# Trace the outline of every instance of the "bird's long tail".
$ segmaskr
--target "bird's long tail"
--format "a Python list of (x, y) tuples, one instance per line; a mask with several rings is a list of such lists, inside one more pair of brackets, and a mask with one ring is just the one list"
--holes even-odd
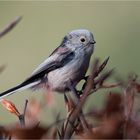
[(0, 96), (0, 100), (5, 97), (10, 95), (18, 91), (21, 91), (32, 87), (38, 84), (40, 82), (37, 81), (35, 82), (27, 84), (23, 83), (22, 83), (8, 90), (1, 93)]

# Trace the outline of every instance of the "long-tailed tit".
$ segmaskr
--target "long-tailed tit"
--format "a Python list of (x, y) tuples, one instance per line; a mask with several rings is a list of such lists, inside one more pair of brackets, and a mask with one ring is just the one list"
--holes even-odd
[(93, 52), (95, 43), (93, 35), (90, 31), (84, 29), (80, 29), (78, 30), (74, 30), (70, 32), (65, 36), (60, 45), (60, 46), (55, 49), (49, 57), (34, 70), (30, 77), (29, 77), (24, 81), (20, 84), (0, 94), (0, 99), (16, 92), (19, 91), (29, 88), (36, 88), (45, 87), (49, 88), (53, 91), (63, 92), (68, 91), (70, 90), (67, 83), (71, 82), (74, 87), (75, 87), (80, 80), (84, 78), (88, 68), (91, 56)]

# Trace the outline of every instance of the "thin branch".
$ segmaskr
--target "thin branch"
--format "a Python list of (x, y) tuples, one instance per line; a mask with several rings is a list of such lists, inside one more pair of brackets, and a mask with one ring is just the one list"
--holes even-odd
[(28, 101), (26, 98), (24, 109), (23, 115), (25, 116), (26, 114), (26, 112)]
[(125, 138), (129, 138), (129, 133), (127, 132), (128, 126), (128, 124), (129, 122), (132, 117), (133, 113), (134, 101), (135, 88), (135, 84), (136, 76), (135, 78), (131, 76), (129, 79), (127, 87), (125, 88), (123, 93), (124, 101), (124, 111), (125, 121), (124, 126), (123, 137)]
[[(106, 66), (108, 62), (110, 57), (109, 57), (105, 59), (103, 63), (99, 66), (98, 67), (95, 73), (95, 75), (94, 79), (99, 76), (99, 75), (103, 70)], [(94, 90), (96, 87), (96, 86), (100, 80), (100, 84), (102, 80), (102, 84), (105, 79), (106, 79), (112, 74), (113, 70), (110, 70), (110, 72), (108, 72), (105, 74), (101, 76), (97, 79), (96, 80), (94, 83), (93, 88)], [(84, 78), (85, 82), (82, 87), (82, 89), (83, 90), (79, 91), (80, 96), (82, 93), (82, 92), (85, 88), (87, 84), (87, 80), (89, 76), (87, 76)]]
[(13, 20), (5, 27), (0, 31), (0, 38), (4, 37), (3, 36), (9, 32), (19, 23), (22, 18), (20, 15), (19, 17), (18, 17)]
[(95, 87), (98, 83), (99, 86), (102, 86), (105, 80), (109, 77), (110, 77), (110, 74), (111, 76), (114, 71), (114, 69), (112, 69), (108, 71), (102, 75), (96, 80), (94, 84), (96, 85), (94, 85)]
[[(99, 62), (97, 59), (94, 64), (94, 65), (91, 75), (88, 77), (87, 84), (83, 92), (83, 94), (78, 104), (71, 114), (71, 116), (69, 118), (69, 122), (71, 122), (73, 124), (75, 120), (75, 118), (76, 118), (78, 117), (80, 112), (81, 112), (82, 107), (84, 104), (87, 97), (89, 93), (93, 87), (94, 80), (93, 79), (95, 78), (97, 69), (98, 67)], [(72, 127), (70, 123), (68, 123), (67, 128), (65, 130), (64, 139), (69, 139), (71, 136), (72, 129), (71, 129)]]
[(102, 83), (102, 88), (112, 88), (117, 87), (121, 85), (121, 83), (106, 84), (104, 83), (103, 85)]
[(79, 115), (79, 119), (84, 130), (86, 131), (90, 130), (88, 128), (87, 120), (86, 122), (85, 115), (84, 116), (83, 112)]
[(97, 76), (98, 76), (99, 72), (100, 74), (103, 69), (104, 69), (108, 62), (110, 57), (108, 57), (108, 58), (104, 60), (104, 61), (100, 66), (97, 72)]
[(17, 117), (19, 117), (19, 119), (21, 126), (25, 126), (25, 118), (26, 112), (28, 101), (26, 98), (24, 109), (23, 114), (21, 114)]

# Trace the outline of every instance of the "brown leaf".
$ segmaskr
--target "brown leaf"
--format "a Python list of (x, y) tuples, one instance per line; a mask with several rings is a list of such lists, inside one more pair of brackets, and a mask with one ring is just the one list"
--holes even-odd
[(140, 84), (136, 83), (135, 82), (135, 87), (138, 93), (140, 93)]
[(2, 99), (1, 102), (2, 106), (5, 108), (11, 113), (15, 114), (17, 116), (21, 115), (20, 114), (16, 107), (15, 106), (12, 102), (5, 99)]
[(123, 102), (121, 94), (117, 93), (110, 93), (107, 97), (107, 99), (105, 107), (104, 112), (106, 115), (110, 115), (116, 112), (119, 113), (123, 113), (124, 110), (122, 100)]
[(2, 126), (0, 126), (0, 139), (6, 139), (10, 137), (10, 134), (8, 130)]
[(47, 133), (48, 129), (44, 127), (36, 126), (32, 126), (34, 127), (27, 127), (25, 128), (21, 127), (17, 128), (13, 128), (11, 131), (12, 137), (14, 139), (40, 139)]
[(91, 113), (93, 116), (93, 118), (95, 114), (98, 120), (98, 118), (100, 118), (98, 123), (96, 124), (97, 126), (84, 133), (77, 136), (83, 139), (105, 139), (122, 138), (123, 136), (123, 130), (122, 130), (124, 122), (124, 111), (122, 102), (123, 100), (121, 95), (117, 93), (114, 93), (110, 94), (106, 97), (107, 99), (103, 109), (99, 111), (95, 110), (92, 114), (92, 111)]
[(123, 123), (122, 122), (123, 119), (118, 115), (120, 114), (116, 115), (118, 114), (115, 114), (113, 115), (107, 119), (103, 121), (100, 125), (91, 129), (91, 131), (89, 131), (85, 133), (84, 133), (81, 135), (79, 136), (83, 139), (112, 139), (116, 138), (114, 139), (122, 138), (122, 135), (121, 130), (120, 132)]
[(56, 139), (57, 135), (57, 131), (56, 127), (52, 127), (48, 132), (48, 133), (45, 134), (42, 139)]

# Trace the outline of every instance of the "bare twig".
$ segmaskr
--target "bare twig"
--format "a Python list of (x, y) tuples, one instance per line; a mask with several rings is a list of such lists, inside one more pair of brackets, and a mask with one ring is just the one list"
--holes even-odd
[(100, 66), (97, 72), (97, 76), (96, 74), (97, 77), (99, 73), (104, 69), (108, 62), (110, 57), (108, 57), (108, 58), (104, 60), (104, 61)]
[(97, 87), (95, 86), (97, 85), (102, 86), (105, 80), (111, 75), (112, 75), (112, 74), (114, 71), (114, 69), (112, 69), (108, 71), (102, 75), (96, 80), (94, 84), (96, 84), (93, 86)]
[(67, 127), (65, 130), (64, 139), (69, 139), (71, 136), (72, 131), (71, 127), (72, 129), (71, 122), (72, 124), (74, 124), (75, 118), (76, 118), (78, 117), (80, 112), (81, 112), (82, 106), (83, 106), (88, 95), (90, 91), (93, 87), (94, 79), (93, 81), (94, 77), (95, 79), (96, 73), (98, 66), (99, 61), (97, 59), (94, 64), (94, 65), (91, 75), (88, 77), (87, 84), (83, 92), (83, 94), (78, 104), (71, 114), (69, 118), (69, 121), (67, 122), (70, 122), (70, 123), (68, 123)]
[(26, 114), (26, 112), (28, 101), (26, 98), (24, 109), (23, 115), (25, 116)]
[(86, 131), (90, 130), (88, 128), (87, 120), (86, 122), (85, 116), (82, 112), (79, 116), (79, 119), (84, 130)]
[(21, 114), (19, 115), (19, 119), (21, 126), (25, 126), (25, 118), (26, 112), (28, 101), (26, 98), (24, 109), (23, 114)]
[(20, 16), (16, 18), (12, 21), (5, 27), (0, 31), (0, 38), (1, 38), (6, 34), (12, 30), (19, 22), (22, 18), (21, 16)]
[(124, 111), (125, 119), (124, 130), (124, 134), (123, 132), (124, 136), (122, 137), (127, 138), (128, 138), (129, 133), (128, 135), (127, 130), (128, 124), (129, 122), (132, 117), (133, 111), (134, 101), (135, 87), (135, 80), (137, 79), (131, 76), (129, 79), (127, 87), (125, 88), (123, 93), (124, 97)]
[[(108, 59), (105, 59), (103, 63), (99, 66), (98, 67), (95, 73), (95, 78), (98, 77), (98, 76), (103, 70), (107, 64), (109, 60), (110, 57), (106, 58)], [(109, 71), (107, 75), (107, 73), (101, 76), (100, 79), (96, 79), (95, 83), (94, 81), (93, 89), (95, 89), (97, 84), (98, 84), (99, 80), (101, 82), (102, 81), (102, 84), (104, 80), (108, 78), (111, 74), (111, 72), (109, 76)], [(87, 83), (87, 80), (89, 76), (87, 76), (84, 78), (85, 82), (83, 85), (82, 90), (81, 92), (80, 90), (80, 94), (82, 94), (82, 92), (85, 88)], [(113, 71), (112, 69), (110, 72)], [(101, 79), (102, 77), (102, 80)]]
[(109, 84), (103, 83), (102, 86), (102, 88), (112, 88), (117, 87), (121, 85), (121, 83), (117, 83)]

